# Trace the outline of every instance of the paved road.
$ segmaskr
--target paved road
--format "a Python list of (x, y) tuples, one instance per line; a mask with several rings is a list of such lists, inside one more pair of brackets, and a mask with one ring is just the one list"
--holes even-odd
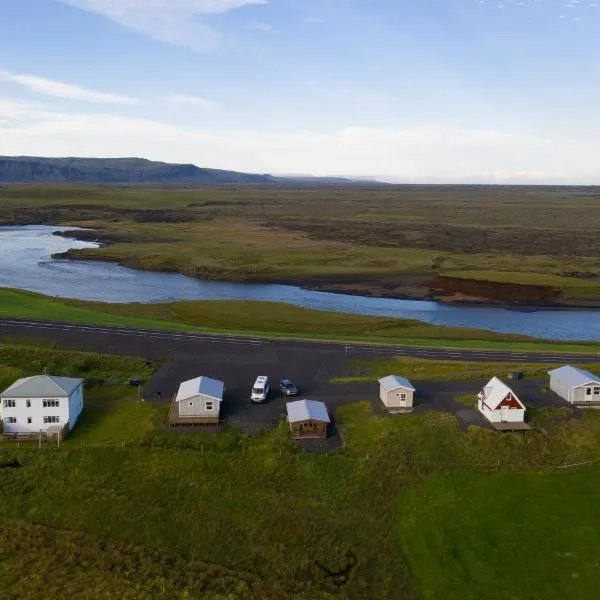
[(159, 360), (177, 354), (196, 354), (214, 346), (231, 351), (235, 348), (248, 352), (270, 349), (288, 352), (316, 352), (351, 358), (398, 356), (444, 360), (462, 360), (486, 362), (522, 362), (539, 363), (600, 362), (600, 355), (584, 355), (557, 353), (529, 353), (500, 351), (440, 349), (403, 346), (384, 346), (284, 340), (271, 340), (259, 338), (225, 335), (173, 332), (124, 327), (73, 324), (60, 322), (6, 318), (0, 318), (0, 335), (48, 340), (87, 350), (112, 353), (130, 354)]

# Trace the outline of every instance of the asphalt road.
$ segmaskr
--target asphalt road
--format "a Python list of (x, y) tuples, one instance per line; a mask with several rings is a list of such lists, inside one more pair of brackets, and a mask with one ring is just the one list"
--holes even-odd
[(250, 353), (267, 349), (283, 352), (315, 352), (328, 354), (332, 357), (357, 358), (403, 356), (441, 360), (460, 360), (486, 362), (521, 362), (540, 363), (599, 362), (600, 355), (585, 355), (558, 353), (528, 353), (503, 351), (465, 350), (400, 346), (382, 346), (362, 344), (349, 344), (285, 340), (273, 340), (238, 336), (176, 332), (96, 325), (86, 325), (58, 322), (8, 318), (0, 318), (0, 335), (55, 342), (83, 350), (138, 356), (159, 360), (182, 354), (194, 354), (218, 347), (222, 350)]

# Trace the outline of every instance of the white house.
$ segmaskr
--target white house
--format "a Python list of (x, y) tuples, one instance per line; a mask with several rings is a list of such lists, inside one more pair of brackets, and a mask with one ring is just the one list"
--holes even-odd
[(174, 400), (174, 409), (170, 419), (172, 424), (182, 425), (186, 423), (193, 424), (219, 424), (220, 410), (225, 388), (223, 382), (212, 378), (202, 376), (181, 383)]
[(478, 395), (478, 409), (494, 426), (500, 429), (521, 428), (525, 428), (525, 407), (512, 389), (499, 379), (497, 377), (493, 377)]
[(66, 424), (69, 431), (73, 428), (83, 408), (83, 379), (52, 376), (46, 375), (40, 375), (19, 379), (0, 394), (0, 414), (2, 421), (4, 433), (33, 433), (61, 430)]
[(407, 412), (411, 410), (413, 406), (415, 389), (408, 379), (394, 375), (392, 375), (379, 379), (380, 389), (380, 398), (385, 407), (391, 412)]
[(600, 405), (600, 378), (588, 371), (568, 365), (549, 371), (550, 379), (550, 389), (569, 403), (582, 406), (589, 405), (596, 403)]

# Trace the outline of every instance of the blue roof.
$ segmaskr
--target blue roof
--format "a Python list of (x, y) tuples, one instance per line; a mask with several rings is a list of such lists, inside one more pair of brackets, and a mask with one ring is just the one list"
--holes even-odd
[(302, 400), (287, 403), (288, 422), (291, 423), (300, 422), (310, 420), (330, 423), (330, 418), (326, 407), (324, 403), (318, 401), (302, 399)]
[(416, 391), (414, 387), (408, 379), (395, 375), (391, 375), (380, 379), (379, 380), (380, 385), (387, 391), (391, 391), (400, 388), (404, 388), (410, 390), (414, 392)]
[(600, 383), (600, 378), (592, 373), (588, 371), (568, 365), (552, 370), (548, 371), (548, 373), (551, 377), (555, 377), (570, 387), (577, 387), (591, 383)]

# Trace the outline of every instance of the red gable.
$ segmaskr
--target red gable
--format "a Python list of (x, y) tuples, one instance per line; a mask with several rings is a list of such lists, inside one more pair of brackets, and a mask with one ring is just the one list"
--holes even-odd
[(520, 409), (524, 408), (519, 402), (514, 396), (514, 395), (509, 393), (500, 403), (495, 410), (500, 410), (501, 408)]

